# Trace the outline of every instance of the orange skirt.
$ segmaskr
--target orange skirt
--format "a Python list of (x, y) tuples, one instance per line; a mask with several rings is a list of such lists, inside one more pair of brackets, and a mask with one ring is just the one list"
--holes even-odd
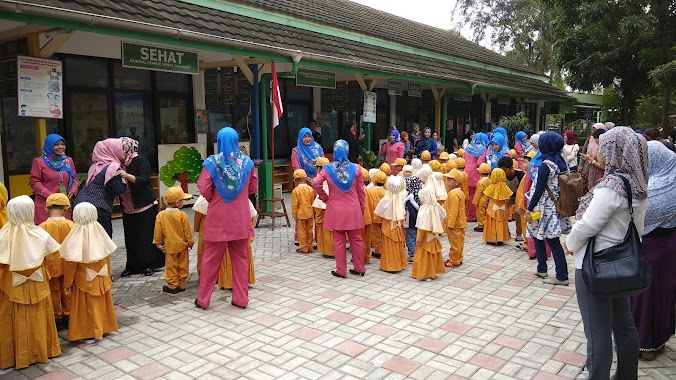
[[(219, 273), (218, 280), (218, 287), (221, 289), (232, 289), (233, 285), (232, 267), (228, 251), (226, 249), (226, 253), (224, 254)], [(252, 252), (252, 248), (251, 243), (249, 243), (248, 252), (248, 283), (251, 285), (255, 284), (254, 262)]]
[(383, 219), (382, 225), (382, 236), (381, 241), (382, 247), (380, 263), (380, 269), (389, 272), (399, 272), (404, 268), (408, 267), (408, 258), (404, 244), (404, 233), (403, 226), (397, 226), (394, 230), (384, 231), (384, 228), (391, 229), (391, 221)]
[(72, 292), (71, 309), (68, 332), (68, 341), (74, 341), (93, 338), (99, 340), (103, 338), (103, 335), (118, 330), (112, 296), (110, 289), (101, 295), (92, 295), (79, 289), (77, 286), (73, 286)]
[(12, 303), (10, 303), (9, 298), (4, 292), (0, 290), (0, 326), (2, 326), (2, 337), (0, 337), (0, 370), (8, 368), (14, 367), (15, 362), (14, 339), (12, 317)]
[(427, 236), (430, 232), (418, 230), (418, 239), (422, 241), (422, 243), (416, 247), (412, 269), (412, 277), (421, 280), (429, 278), (435, 278), (437, 274), (442, 274), (446, 272), (444, 263), (441, 251), (442, 247), (441, 243), (438, 237), (431, 241), (427, 241)]
[(484, 227), (483, 236), (483, 240), (488, 243), (507, 242), (511, 239), (509, 233), (507, 216), (505, 210), (493, 210), (494, 205), (499, 206), (504, 206), (506, 202), (502, 201), (495, 202), (492, 198), (489, 202)]
[[(61, 355), (61, 351), (55, 323), (53, 310), (50, 297), (46, 297), (34, 304), (23, 304), (11, 302), (14, 346), (14, 364), (16, 369), (23, 369), (35, 363), (47, 363), (49, 358), (55, 357)], [(3, 336), (5, 333), (5, 329), (7, 325), (3, 325)]]

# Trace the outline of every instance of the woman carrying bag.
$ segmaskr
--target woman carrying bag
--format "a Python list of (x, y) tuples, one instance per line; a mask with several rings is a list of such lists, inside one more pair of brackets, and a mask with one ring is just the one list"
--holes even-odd
[[(574, 253), (576, 288), (577, 297), (587, 342), (587, 361), (586, 366), (591, 380), (609, 379), (613, 353), (612, 340), (614, 336), (617, 352), (617, 369), (614, 379), (637, 379), (639, 348), (638, 334), (631, 315), (629, 296), (622, 294), (592, 294), (583, 277), (583, 262), (588, 262), (590, 258), (585, 256), (589, 242), (593, 238), (593, 253), (615, 247), (624, 241), (632, 220), (632, 214), (629, 209), (629, 195), (633, 211), (633, 220), (638, 234), (643, 235), (647, 201), (648, 173), (647, 141), (629, 128), (617, 127), (600, 136), (600, 157), (605, 167), (605, 176), (588, 194), (583, 197), (577, 215), (578, 222), (574, 225), (566, 240), (567, 249)], [(625, 189), (625, 180), (629, 183), (630, 195)]]

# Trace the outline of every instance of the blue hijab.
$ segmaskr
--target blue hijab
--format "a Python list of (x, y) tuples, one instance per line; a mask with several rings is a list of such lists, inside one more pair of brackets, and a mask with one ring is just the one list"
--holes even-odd
[(334, 162), (324, 165), (324, 169), (332, 181), (338, 188), (344, 192), (348, 192), (353, 184), (356, 172), (356, 164), (351, 163), (348, 158), (349, 152), (349, 144), (344, 140), (337, 140), (334, 145)]
[(61, 136), (57, 134), (50, 134), (45, 139), (42, 150), (42, 157), (46, 164), (51, 168), (58, 171), (66, 171), (69, 175), (68, 185), (66, 189), (68, 194), (69, 193), (74, 182), (75, 176), (69, 162), (68, 158), (65, 154), (59, 155), (55, 154), (54, 150), (54, 146), (58, 141), (63, 141), (65, 146), (65, 139)]
[[(322, 147), (317, 143), (315, 141), (309, 128), (302, 128), (298, 133), (296, 150), (301, 167), (306, 173), (308, 177), (312, 178), (316, 176), (317, 172), (315, 168), (315, 164), (318, 157), (324, 156)], [(303, 145), (303, 139), (306, 134), (310, 134), (311, 142), (309, 146)]]
[(241, 152), (238, 145), (238, 136), (236, 131), (231, 128), (227, 127), (221, 129), (217, 135), (217, 143), (218, 153), (209, 157), (204, 161), (203, 165), (209, 172), (217, 190), (222, 199), (228, 204), (239, 195), (248, 183), (247, 179), (254, 165), (251, 159)]
[(564, 146), (564, 140), (562, 136), (555, 132), (546, 132), (539, 138), (538, 145), (542, 161), (547, 160), (551, 161), (556, 164), (561, 171), (567, 171), (568, 167), (561, 154)]
[[(527, 133), (523, 131), (520, 131), (515, 134), (515, 143), (519, 143), (522, 147), (524, 151), (530, 147), (531, 146), (530, 142), (527, 138), (528, 137)], [(526, 139), (524, 142), (524, 138), (526, 138)]]
[[(500, 133), (495, 133), (489, 145), (488, 149), (489, 153), (488, 158), (492, 169), (498, 168), (498, 163), (499, 159), (505, 156), (509, 156), (509, 149), (506, 138)], [(497, 153), (492, 146), (493, 143), (497, 144), (501, 148)]]
[(505, 139), (506, 140), (508, 139), (508, 135), (506, 130), (504, 128), (500, 127), (493, 129), (493, 135), (499, 134), (503, 136)]
[(470, 144), (465, 150), (469, 154), (475, 157), (479, 157), (486, 152), (488, 146), (489, 140), (487, 135), (483, 133), (479, 132), (480, 133), (476, 133)]
[(396, 129), (392, 129), (394, 130), (390, 131), (390, 135), (394, 135), (395, 139), (393, 141), (389, 141), (389, 134), (388, 137), (388, 142), (392, 145), (398, 142), (401, 142), (400, 134)]

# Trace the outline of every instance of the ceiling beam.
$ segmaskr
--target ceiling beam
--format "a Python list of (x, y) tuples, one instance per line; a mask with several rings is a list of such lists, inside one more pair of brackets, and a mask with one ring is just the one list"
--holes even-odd
[(74, 31), (50, 39), (40, 50), (40, 57), (44, 58), (48, 58), (58, 51), (58, 49), (62, 47), (64, 43), (70, 39), (74, 33)]
[[(233, 59), (229, 60), (217, 61), (208, 62), (204, 62), (200, 63), (200, 69), (206, 69), (229, 68), (238, 66), (237, 62)], [(270, 60), (254, 58), (242, 59), (247, 64), (261, 64), (270, 63)]]
[(270, 63), (266, 63), (261, 66), (260, 67), (258, 73), (258, 80), (260, 81), (262, 77), (263, 74), (271, 73), (271, 67)]
[(369, 91), (373, 91), (378, 81), (378, 78), (372, 78), (369, 84)]
[(47, 26), (28, 24), (30, 25), (24, 25), (0, 32), (0, 43), (12, 41), (27, 37), (28, 34), (35, 33), (39, 33), (53, 28)]
[(355, 73), (354, 75), (356, 79), (359, 84), (362, 91), (367, 91), (367, 87), (365, 82), (361, 74)]
[(237, 66), (242, 72), (245, 76), (249, 82), (251, 84), (255, 83), (254, 82), (253, 74), (251, 70), (248, 66), (247, 64), (241, 56), (233, 56), (233, 61), (237, 62)]

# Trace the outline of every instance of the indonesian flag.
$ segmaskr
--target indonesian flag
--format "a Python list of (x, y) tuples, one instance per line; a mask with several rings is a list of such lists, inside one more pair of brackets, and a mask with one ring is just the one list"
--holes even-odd
[(273, 62), (271, 65), (272, 78), (271, 87), (271, 94), (272, 118), (272, 124), (273, 128), (279, 125), (279, 120), (283, 114), (283, 109), (277, 75), (276, 68)]

